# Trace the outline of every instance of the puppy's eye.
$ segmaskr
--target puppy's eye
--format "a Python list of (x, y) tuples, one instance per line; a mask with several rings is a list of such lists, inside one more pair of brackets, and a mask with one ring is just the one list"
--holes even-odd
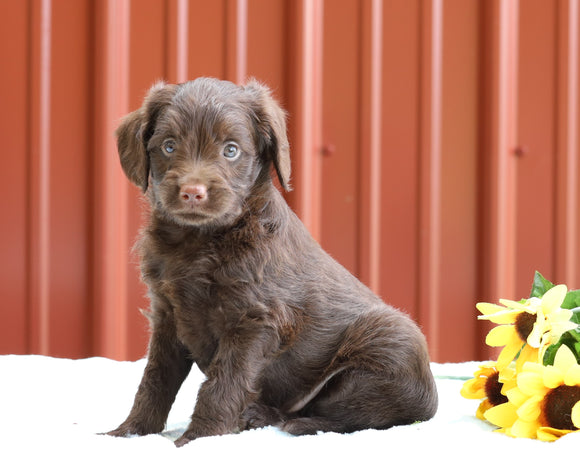
[(170, 155), (176, 150), (176, 145), (175, 141), (171, 140), (167, 140), (163, 142), (162, 147), (163, 150), (165, 154)]
[(240, 148), (234, 143), (229, 143), (224, 147), (223, 154), (227, 159), (233, 160), (237, 158), (240, 154)]

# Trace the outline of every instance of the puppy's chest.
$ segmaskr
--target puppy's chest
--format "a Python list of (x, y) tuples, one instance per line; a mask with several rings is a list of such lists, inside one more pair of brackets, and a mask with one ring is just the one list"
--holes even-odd
[(219, 249), (210, 243), (203, 245), (184, 243), (178, 246), (167, 247), (163, 252), (158, 252), (145, 262), (145, 276), (150, 287), (159, 288), (159, 292), (171, 303), (176, 320), (187, 333), (203, 334), (217, 337), (229, 328), (235, 327), (241, 318), (263, 313), (266, 309), (262, 304), (263, 299), (260, 285), (263, 266), (254, 263), (250, 265), (241, 258), (244, 254), (242, 249), (237, 256), (232, 254), (232, 250)]

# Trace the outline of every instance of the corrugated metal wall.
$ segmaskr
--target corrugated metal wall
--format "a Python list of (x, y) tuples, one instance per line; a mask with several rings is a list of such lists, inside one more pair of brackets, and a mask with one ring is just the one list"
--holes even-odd
[(486, 358), (482, 332), (476, 321), (475, 301), (525, 297), (535, 268), (554, 280), (580, 288), (578, 161), (579, 0), (216, 0), (36, 0), (20, 1), (0, 0), (0, 113), (1, 169), (0, 353), (37, 353), (71, 357), (98, 355), (130, 360), (145, 354), (148, 327), (137, 308), (146, 306), (131, 247), (142, 220), (140, 194), (123, 179), (112, 135), (119, 117), (138, 106), (148, 87), (156, 80), (182, 81), (206, 74), (240, 82), (252, 75), (269, 84), (290, 114), (289, 126), (293, 155), (293, 191), (287, 199), (315, 236), (330, 253), (388, 301), (406, 310), (424, 327), (434, 361), (455, 361)]

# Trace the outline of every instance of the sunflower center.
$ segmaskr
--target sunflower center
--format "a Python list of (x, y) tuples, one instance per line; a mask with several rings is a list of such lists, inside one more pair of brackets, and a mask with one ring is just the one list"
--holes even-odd
[(542, 414), (542, 418), (541, 423), (546, 426), (562, 430), (575, 430), (579, 429), (572, 422), (571, 414), (573, 406), (580, 400), (580, 386), (569, 386), (563, 385), (550, 390), (543, 399)]
[(514, 325), (515, 329), (522, 341), (526, 342), (529, 336), (532, 332), (534, 325), (536, 321), (536, 315), (526, 312), (522, 312), (517, 315)]
[(501, 391), (503, 384), (499, 382), (499, 372), (494, 372), (496, 373), (490, 375), (486, 380), (485, 387), (485, 393), (490, 403), (495, 406), (505, 403), (509, 400), (507, 397), (501, 393)]

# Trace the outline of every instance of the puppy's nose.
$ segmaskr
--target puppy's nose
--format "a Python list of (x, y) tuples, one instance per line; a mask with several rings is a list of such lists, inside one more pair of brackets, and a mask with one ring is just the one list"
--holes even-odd
[(186, 185), (181, 187), (180, 196), (183, 201), (189, 204), (194, 205), (203, 203), (207, 198), (207, 187), (202, 184), (195, 184), (193, 185)]

